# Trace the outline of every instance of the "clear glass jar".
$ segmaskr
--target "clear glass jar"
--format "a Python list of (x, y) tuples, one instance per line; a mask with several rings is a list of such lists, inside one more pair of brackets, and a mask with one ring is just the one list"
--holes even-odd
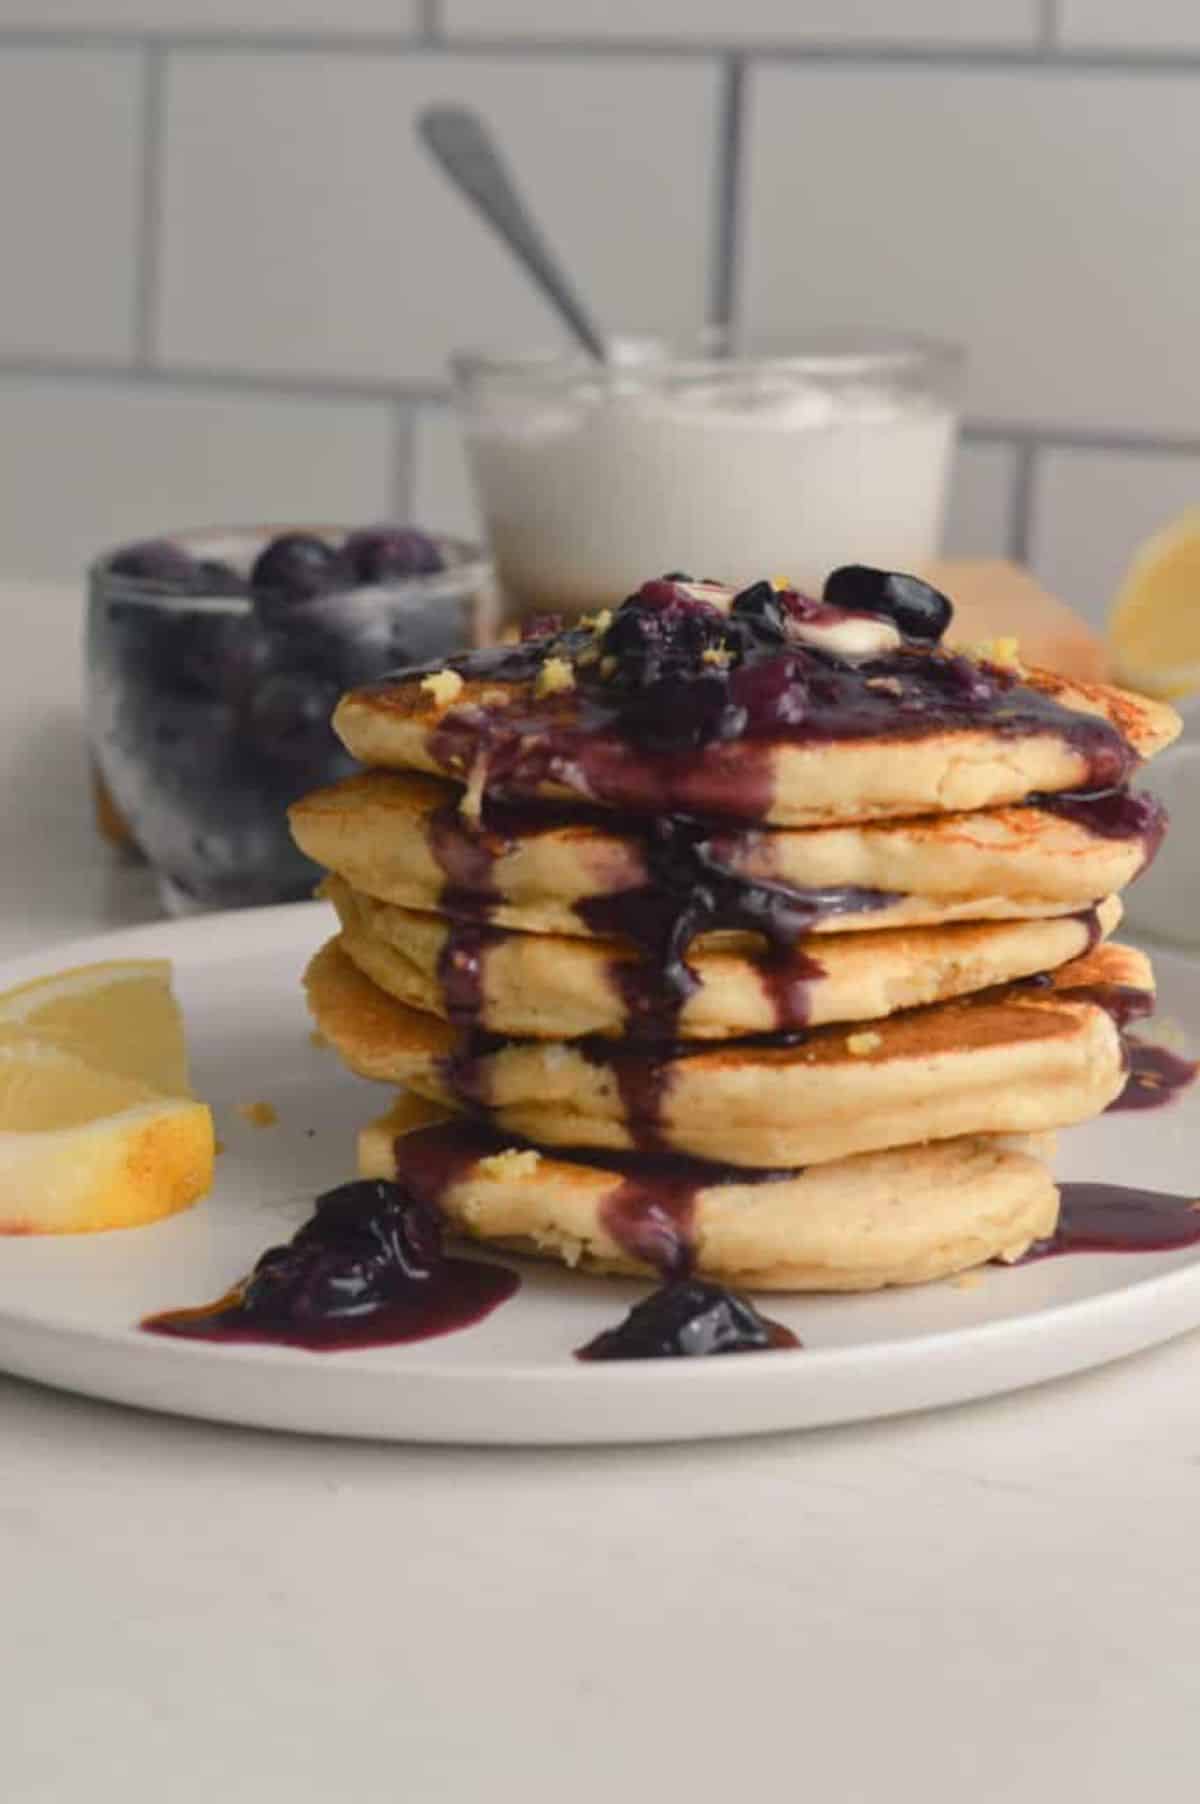
[(494, 357), (464, 352), (452, 362), (467, 453), (508, 613), (576, 612), (614, 603), (647, 577), (672, 570), (737, 584), (779, 574), (811, 592), (835, 566), (853, 561), (909, 569), (938, 555), (963, 371), (962, 352), (938, 341), (826, 335), (725, 353), (712, 337), (682, 349), (652, 338), (617, 340), (604, 367), (577, 356)]
[(306, 898), (321, 874), (291, 841), (286, 818), (288, 803), (356, 768), (328, 724), (339, 694), (402, 665), (440, 659), (472, 643), (490, 571), (475, 546), (451, 538), (433, 540), (444, 567), (436, 572), (334, 589), (311, 598), (250, 592), (249, 573), (260, 551), (280, 532), (312, 534), (337, 550), (348, 538), (346, 528), (255, 527), (175, 534), (150, 544), (188, 559), (180, 576), (129, 575), (129, 547), (103, 555), (90, 568), (85, 662), (89, 734), (95, 769), (129, 836), (158, 872), (165, 906), (174, 913)]

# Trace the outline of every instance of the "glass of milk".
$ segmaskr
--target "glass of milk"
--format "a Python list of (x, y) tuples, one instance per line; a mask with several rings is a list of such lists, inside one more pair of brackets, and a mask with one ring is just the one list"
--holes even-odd
[(582, 611), (617, 602), (648, 576), (674, 570), (736, 584), (776, 575), (816, 593), (829, 569), (852, 561), (908, 570), (938, 553), (964, 361), (958, 347), (931, 340), (823, 336), (726, 352), (712, 339), (682, 348), (654, 338), (616, 339), (605, 366), (575, 355), (461, 355), (454, 360), (457, 399), (469, 460), (509, 615)]

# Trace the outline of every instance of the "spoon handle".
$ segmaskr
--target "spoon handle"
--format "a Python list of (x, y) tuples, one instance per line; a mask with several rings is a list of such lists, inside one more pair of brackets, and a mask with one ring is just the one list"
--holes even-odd
[(468, 108), (437, 105), (424, 110), (418, 117), (418, 132), (437, 161), (524, 265), (590, 354), (601, 362), (606, 358), (605, 344), (519, 196), (499, 152), (480, 117)]

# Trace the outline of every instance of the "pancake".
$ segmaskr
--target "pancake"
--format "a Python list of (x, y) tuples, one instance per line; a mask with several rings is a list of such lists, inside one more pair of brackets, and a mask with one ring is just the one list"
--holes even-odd
[(657, 822), (653, 829), (599, 811), (490, 808), (482, 831), (460, 812), (457, 787), (416, 773), (368, 771), (302, 798), (289, 809), (293, 835), (303, 852), (362, 893), (412, 909), (456, 914), (526, 931), (585, 936), (602, 930), (624, 911), (635, 912), (647, 888), (660, 897), (674, 889), (685, 905), (707, 877), (782, 885), (801, 893), (812, 933), (862, 931), (954, 921), (1043, 917), (1082, 908), (1132, 882), (1157, 847), (1162, 814), (1149, 797), (1109, 797), (1096, 802), (1027, 807), (799, 831), (740, 828), (695, 832), (691, 823)]
[(1034, 975), (1076, 959), (1117, 927), (1122, 907), (1114, 896), (1093, 909), (1058, 918), (800, 938), (778, 955), (748, 936), (705, 936), (694, 941), (673, 982), (658, 964), (617, 943), (463, 925), (377, 901), (333, 877), (321, 887), (340, 915), (342, 951), (380, 988), (412, 1008), (505, 1035), (564, 1040), (590, 1035), (618, 1039), (624, 1035), (716, 1040), (834, 1022), (868, 1021)]
[(501, 1135), (462, 1118), (451, 1121), (435, 1106), (407, 1094), (359, 1136), (359, 1169), (362, 1177), (399, 1179), (418, 1195), (435, 1202), (454, 1229), (469, 1239), (557, 1258), (588, 1271), (645, 1274), (686, 1265), (703, 1277), (750, 1290), (863, 1291), (943, 1277), (993, 1259), (1011, 1260), (1054, 1229), (1058, 1210), (1057, 1191), (1042, 1158), (996, 1137), (976, 1136), (867, 1154), (761, 1180), (683, 1161), (583, 1162), (506, 1145)]
[(1036, 1132), (1085, 1120), (1101, 1112), (1123, 1087), (1125, 1050), (1106, 1002), (1114, 986), (1141, 994), (1153, 991), (1148, 962), (1134, 950), (1108, 944), (1060, 969), (1046, 986), (1014, 986), (893, 1016), (868, 1030), (820, 1027), (791, 1042), (739, 1042), (691, 1053), (678, 1047), (642, 1053), (618, 1042), (514, 1041), (467, 1034), (391, 998), (359, 970), (335, 939), (314, 956), (305, 977), (308, 999), (318, 1026), (352, 1070), (363, 1076), (410, 1088), (440, 1104), (481, 1108), (499, 1129), (541, 1145), (672, 1151), (751, 1168), (808, 1165), (917, 1142), (982, 1133)]
[(1035, 794), (1113, 788), (1178, 734), (1180, 722), (1170, 707), (1102, 685), (1073, 683), (1052, 673), (951, 654), (881, 618), (774, 592), (765, 582), (745, 592), (666, 579), (646, 584), (613, 615), (506, 647), (460, 654), (439, 671), (411, 670), (342, 698), (333, 723), (349, 751), (367, 765), (448, 775), (467, 785), (471, 798), (578, 800), (648, 815), (677, 812), (798, 827), (1006, 806)]

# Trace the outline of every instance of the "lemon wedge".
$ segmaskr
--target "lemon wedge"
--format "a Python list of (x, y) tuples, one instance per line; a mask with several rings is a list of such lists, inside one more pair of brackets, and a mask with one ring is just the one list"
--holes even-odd
[(173, 1213), (195, 1201), (211, 1184), (215, 1147), (211, 1111), (190, 1096), (182, 1021), (171, 987), (168, 961), (108, 961), (32, 981), (0, 995), (0, 1233), (71, 1233), (140, 1225)]
[(45, 976), (0, 994), (0, 1046), (8, 1039), (35, 1039), (75, 1055), (98, 1069), (137, 1080), (167, 1095), (190, 1095), (187, 1061), (181, 1014), (171, 989), (171, 968), (168, 960), (106, 961)]
[(1109, 614), (1108, 638), (1117, 680), (1130, 688), (1160, 699), (1177, 699), (1200, 691), (1200, 508), (1192, 509), (1154, 535), (1135, 556)]

